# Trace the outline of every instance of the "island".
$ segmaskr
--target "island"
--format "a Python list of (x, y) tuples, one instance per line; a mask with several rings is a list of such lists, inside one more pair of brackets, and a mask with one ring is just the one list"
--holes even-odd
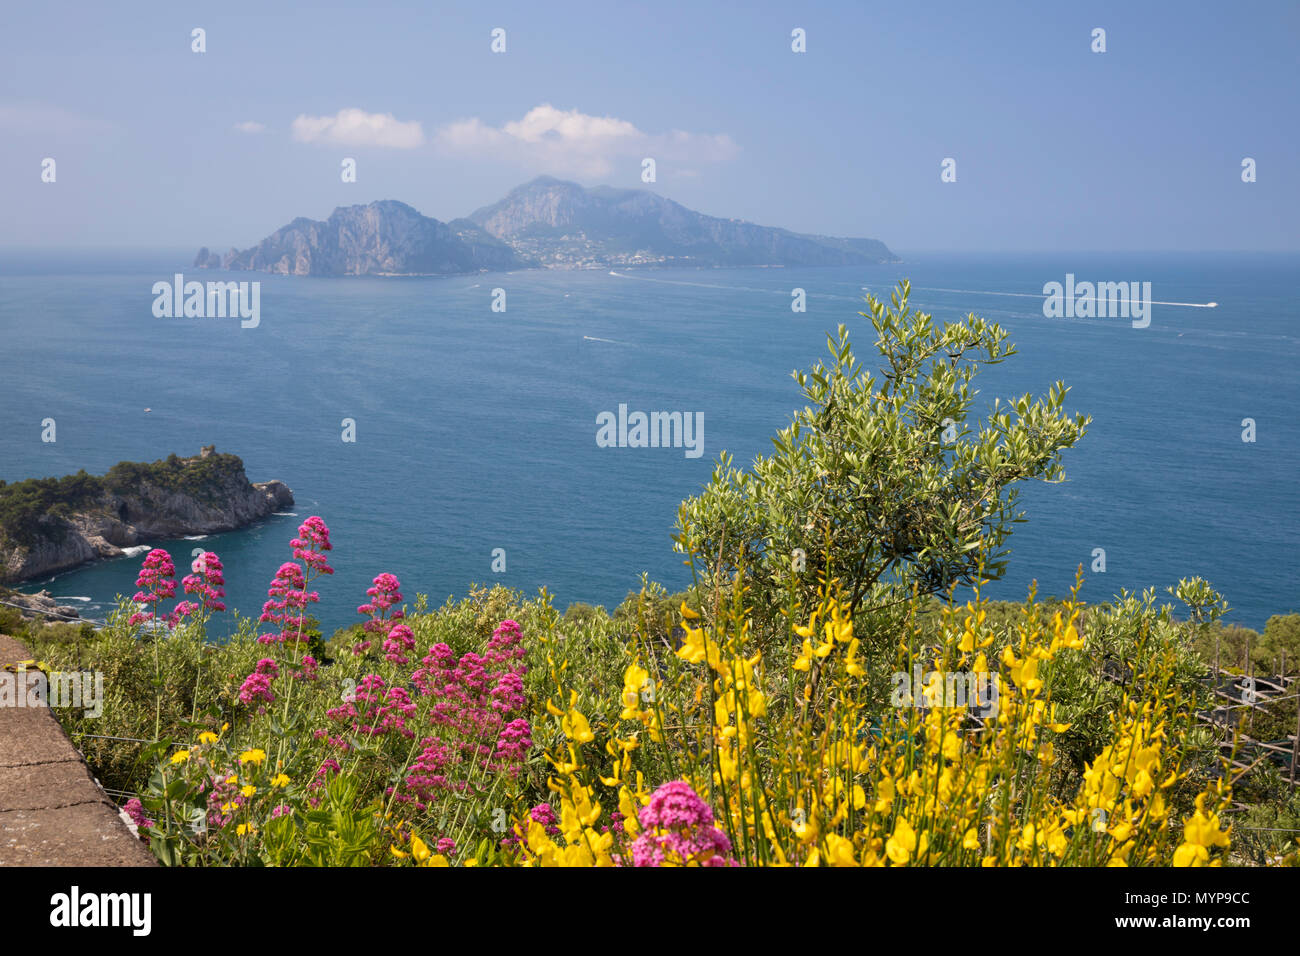
[(203, 246), (192, 264), (198, 268), (304, 276), (408, 275), (448, 275), (533, 268), (567, 269), (683, 266), (703, 268), (813, 266), (856, 266), (900, 261), (880, 240), (813, 235), (698, 213), (647, 189), (590, 188), (544, 175), (514, 189), (500, 201), (447, 224), (423, 215), (407, 204), (392, 199), (339, 208), (325, 221), (297, 218), (255, 246), (218, 255)]
[(86, 473), (0, 484), (0, 584), (11, 584), (72, 568), (92, 560), (121, 557), (127, 549), (148, 540), (236, 530), (295, 503), (292, 492), (281, 480), (251, 483), (246, 476), (243, 461), (234, 454), (218, 454), (213, 446), (204, 446), (198, 455), (183, 458), (175, 455), (151, 463), (119, 462), (100, 477)]

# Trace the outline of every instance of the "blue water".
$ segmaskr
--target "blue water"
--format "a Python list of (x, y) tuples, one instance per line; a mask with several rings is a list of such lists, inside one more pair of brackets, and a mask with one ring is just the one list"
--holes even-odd
[[(408, 601), (422, 591), (437, 603), (477, 582), (550, 589), (560, 607), (579, 601), (613, 606), (636, 587), (641, 570), (674, 589), (689, 579), (669, 540), (678, 503), (705, 483), (722, 448), (744, 464), (770, 447), (769, 439), (802, 401), (789, 373), (825, 356), (825, 332), (847, 322), (862, 358), (871, 356), (870, 326), (856, 315), (864, 285), (882, 296), (903, 275), (912, 278), (914, 303), (946, 320), (973, 312), (1005, 325), (1020, 354), (980, 377), (982, 398), (1044, 392), (1058, 378), (1072, 386), (1067, 407), (1095, 417), (1090, 433), (1065, 459), (1068, 482), (1026, 488), (1010, 573), (991, 593), (1018, 599), (1036, 577), (1042, 594), (1063, 594), (1097, 547), (1106, 549), (1107, 573), (1091, 575), (1083, 596), (1100, 601), (1121, 589), (1163, 588), (1196, 573), (1213, 581), (1235, 609), (1229, 617), (1258, 629), (1270, 614), (1300, 610), (1296, 477), (1300, 470), (1300, 309), (1300, 257), (1097, 255), (965, 257), (911, 255), (904, 264), (868, 268), (641, 272), (623, 278), (600, 272), (526, 272), (440, 279), (312, 279), (240, 275), (262, 281), (260, 327), (242, 330), (236, 320), (153, 318), (151, 284), (185, 268), (183, 254), (72, 260), (29, 255), (0, 261), (0, 333), (6, 346), (0, 390), (0, 477), (10, 481), (196, 452), (205, 443), (243, 457), (250, 480), (280, 478), (294, 489), (297, 513), (200, 541), (161, 542), (185, 565), (195, 546), (218, 551), (225, 562), (231, 606), (255, 615), (299, 521), (319, 513), (333, 529), (335, 577), (320, 584), (319, 616), (328, 629), (351, 622), (375, 573), (397, 573)], [(1155, 305), (1150, 328), (1134, 329), (1125, 319), (1046, 319), (1040, 289), (1069, 272), (1082, 280), (1150, 280), (1155, 300), (1220, 303), (1216, 310)], [(704, 412), (705, 456), (690, 460), (681, 449), (601, 449), (595, 445), (595, 416), (624, 402), (630, 409)], [(139, 558), (90, 565), (26, 587), (46, 587), (98, 617), (116, 593), (132, 594)], [(791, 313), (790, 289), (808, 289), (808, 313)], [(57, 419), (57, 443), (41, 442), (41, 419)], [(490, 311), (492, 288), (507, 289), (507, 312)], [(343, 418), (357, 420), (357, 443), (341, 442)], [(1257, 420), (1258, 442), (1240, 440), (1245, 417)], [(506, 549), (507, 572), (492, 573), (492, 549)], [(988, 291), (1026, 293), (1029, 298), (975, 294)]]

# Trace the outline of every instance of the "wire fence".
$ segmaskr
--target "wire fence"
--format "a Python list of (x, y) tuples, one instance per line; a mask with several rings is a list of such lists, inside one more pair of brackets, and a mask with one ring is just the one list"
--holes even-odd
[(38, 614), (44, 617), (53, 617), (68, 621), (88, 623), (102, 627), (108, 626), (108, 621), (76, 615), (67, 615), (43, 609), (33, 608), (28, 605), (22, 605), (6, 601), (0, 600), (0, 605), (6, 605), (29, 613)]

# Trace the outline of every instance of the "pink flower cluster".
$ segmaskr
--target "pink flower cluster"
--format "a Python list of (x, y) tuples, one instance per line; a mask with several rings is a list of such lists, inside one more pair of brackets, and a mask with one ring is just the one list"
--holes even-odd
[(132, 614), (128, 620), (130, 626), (159, 620), (161, 602), (174, 596), (176, 587), (174, 579), (175, 568), (171, 556), (165, 549), (155, 548), (148, 553), (142, 564), (141, 570), (137, 578), (136, 585), (140, 589), (131, 599), (138, 605), (153, 605), (153, 611), (138, 611)]
[[(458, 659), (446, 644), (434, 644), (411, 674), (410, 684), (421, 697), (434, 698), (427, 712), (428, 734), (419, 740), (420, 752), (394, 795), (396, 800), (423, 808), (446, 792), (465, 793), (467, 774), (457, 771), (474, 767), (516, 774), (532, 748), (531, 726), (522, 713), (525, 707), (522, 635), (517, 622), (507, 620), (496, 629), (483, 656), (469, 651)], [(347, 722), (352, 732), (373, 735), (397, 732), (410, 738), (415, 733), (407, 721), (418, 709), (402, 686), (384, 689), (382, 680), (372, 675), (360, 684), (354, 700), (328, 712), (333, 720)], [(405, 625), (395, 625), (389, 634), (390, 650), (389, 660), (414, 647), (414, 637)]]
[[(183, 579), (183, 589), (186, 594), (199, 594), (203, 610), (210, 612), (225, 611), (223, 566), (217, 554), (209, 551), (202, 554), (195, 559), (191, 566), (192, 573)], [(199, 608), (194, 602), (183, 602), (190, 606), (191, 612)]]
[[(404, 669), (417, 654), (415, 631), (404, 622), (399, 579), (389, 572), (376, 576), (358, 613), (367, 617), (364, 639), (354, 647), (354, 655), (366, 654), (379, 642), (386, 662), (402, 668), (390, 681), (375, 673), (366, 674), (340, 706), (327, 710), (328, 726), (316, 728), (312, 735), (345, 753), (354, 750), (355, 738), (365, 738), (381, 749), (386, 739), (415, 742), (418, 753), (401, 780), (387, 790), (394, 799), (422, 810), (446, 793), (469, 795), (470, 781), (488, 771), (518, 775), (533, 745), (523, 683), (527, 668), (521, 630), (516, 621), (505, 620), (496, 628), (482, 655), (470, 651), (458, 658), (445, 643), (434, 644), (409, 672)], [(278, 633), (257, 638), (261, 642), (279, 647), (300, 641), (306, 607), (320, 598), (307, 587), (315, 576), (333, 573), (324, 556), (331, 549), (328, 527), (314, 515), (304, 522), (292, 544), (297, 562), (283, 564), (271, 584), (261, 620), (278, 626)], [(291, 659), (279, 655), (262, 659), (243, 682), (238, 695), (243, 704), (263, 708), (277, 699), (276, 681), (316, 678), (317, 663), (309, 656)], [(322, 764), (308, 789), (317, 790), (340, 766), (333, 757)], [(455, 848), (445, 836), (437, 845)], [(225, 802), (239, 802), (232, 794)]]
[(298, 656), (300, 644), (305, 642), (306, 606), (319, 600), (319, 593), (307, 589), (311, 579), (334, 572), (325, 559), (325, 552), (332, 550), (328, 528), (320, 517), (312, 516), (300, 525), (297, 536), (290, 542), (294, 556), (303, 563), (285, 562), (277, 571), (268, 589), (268, 598), (263, 607), (259, 622), (276, 624), (276, 633), (259, 635), (258, 643), (280, 647), (291, 644), (295, 650), (281, 660), (263, 658), (243, 681), (237, 697), (243, 704), (257, 706), (261, 712), (278, 698), (272, 684), (282, 675), (291, 680), (316, 680), (318, 663), (311, 655)]
[(712, 810), (685, 781), (673, 781), (660, 786), (652, 795), (649, 803), (639, 811), (639, 820), (643, 831), (633, 843), (633, 865), (640, 867), (679, 866), (691, 864), (710, 867), (739, 866), (738, 862), (729, 857), (731, 843), (726, 834), (716, 827)]
[(271, 686), (273, 680), (279, 676), (279, 666), (275, 660), (268, 658), (263, 658), (256, 666), (254, 672), (245, 679), (238, 694), (240, 701), (246, 704), (252, 704), (257, 701), (263, 701), (268, 704), (274, 702), (276, 698)]
[(287, 562), (278, 569), (268, 589), (268, 600), (264, 605), (259, 622), (277, 624), (278, 632), (258, 637), (262, 644), (281, 644), (302, 641), (307, 604), (319, 602), (319, 593), (307, 590), (310, 581), (320, 576), (334, 573), (324, 554), (332, 549), (329, 538), (329, 529), (321, 518), (312, 515), (298, 528), (298, 536), (290, 541), (294, 556), (303, 565)]
[[(552, 807), (546, 803), (541, 803), (531, 809), (529, 813), (530, 819), (542, 825), (547, 835), (553, 838), (560, 836), (561, 832), (558, 819)], [(501, 847), (509, 847), (521, 844), (524, 840), (516, 828), (515, 832), (507, 836), (500, 841)], [(526, 835), (526, 828), (523, 829)]]
[(341, 706), (327, 711), (327, 716), (332, 720), (349, 723), (352, 733), (373, 737), (395, 732), (409, 739), (414, 738), (414, 731), (407, 727), (407, 719), (415, 715), (417, 707), (411, 700), (408, 689), (401, 686), (386, 687), (384, 680), (377, 675), (369, 674), (362, 678), (351, 698)]
[(325, 552), (331, 551), (330, 532), (323, 519), (318, 516), (310, 516), (299, 528), (298, 537), (291, 540), (290, 545), (294, 550), (294, 557), (304, 562), (311, 576), (332, 575), (335, 571), (327, 563)]
[(155, 826), (155, 821), (147, 817), (140, 799), (133, 796), (122, 808), (137, 828), (139, 835), (148, 846), (150, 839), (149, 835), (143, 832), (146, 828)]
[(138, 605), (152, 605), (152, 610), (138, 610), (127, 619), (130, 626), (152, 622), (163, 623), (174, 629), (182, 619), (202, 609), (206, 612), (224, 611), (224, 580), (221, 561), (214, 552), (204, 552), (192, 565), (193, 574), (186, 576), (183, 581), (184, 593), (200, 595), (201, 603), (187, 600), (178, 602), (172, 611), (164, 616), (161, 612), (161, 603), (176, 594), (175, 567), (170, 554), (165, 549), (157, 548), (151, 550), (144, 560), (135, 585), (140, 589), (131, 599)]
[(370, 617), (362, 627), (367, 637), (352, 648), (354, 656), (362, 655), (369, 651), (375, 641), (384, 639), (384, 648), (387, 659), (396, 663), (407, 664), (405, 659), (398, 660), (403, 649), (411, 651), (414, 647), (413, 636), (408, 647), (404, 644), (404, 636), (410, 636), (410, 630), (402, 625), (406, 632), (393, 640), (393, 623), (404, 618), (404, 611), (398, 610), (389, 613), (390, 609), (402, 600), (399, 580), (392, 573), (384, 572), (375, 577), (371, 586), (367, 591), (370, 600), (357, 608), (357, 614)]

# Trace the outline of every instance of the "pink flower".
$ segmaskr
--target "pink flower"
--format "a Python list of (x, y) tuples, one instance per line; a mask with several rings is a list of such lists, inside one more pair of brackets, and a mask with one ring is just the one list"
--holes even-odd
[(203, 552), (191, 565), (193, 573), (183, 579), (183, 587), (186, 594), (200, 594), (203, 609), (209, 612), (215, 612), (227, 610), (223, 600), (225, 596), (224, 585), (223, 566), (217, 554), (213, 552)]
[(290, 541), (295, 558), (303, 562), (303, 567), (289, 561), (281, 566), (268, 589), (268, 600), (264, 605), (260, 622), (279, 624), (279, 633), (260, 636), (258, 641), (265, 644), (295, 643), (303, 640), (307, 604), (319, 602), (319, 593), (306, 589), (311, 580), (324, 574), (334, 574), (333, 568), (326, 563), (324, 552), (333, 550), (329, 540), (329, 529), (321, 518), (312, 515), (299, 527), (298, 536)]
[(272, 677), (263, 672), (255, 672), (245, 679), (238, 694), (240, 701), (246, 704), (251, 704), (255, 701), (261, 700), (267, 703), (274, 703), (276, 697), (271, 687)]
[(153, 611), (137, 611), (129, 617), (128, 622), (131, 626), (145, 622), (161, 620), (160, 607), (162, 601), (175, 596), (174, 564), (170, 555), (165, 549), (155, 548), (150, 551), (144, 560), (135, 585), (140, 589), (131, 599), (138, 605), (153, 605)]
[(414, 650), (415, 644), (414, 635), (411, 629), (404, 624), (398, 624), (393, 626), (384, 642), (383, 647), (387, 661), (401, 665), (408, 663), (408, 659), (403, 652)]
[(738, 862), (730, 858), (731, 844), (726, 834), (716, 827), (712, 810), (685, 781), (673, 781), (660, 786), (638, 815), (643, 831), (633, 844), (634, 865), (654, 867), (663, 865), (738, 866)]
[[(353, 647), (354, 657), (367, 653), (380, 635), (391, 635), (391, 622), (404, 618), (404, 612), (399, 610), (388, 613), (392, 607), (402, 600), (399, 581), (394, 574), (384, 572), (375, 577), (371, 587), (366, 591), (371, 601), (358, 607), (357, 614), (370, 617), (363, 626), (363, 631), (369, 636)], [(400, 649), (390, 648), (389, 639), (384, 640), (384, 652), (391, 662), (395, 656), (401, 656)], [(409, 649), (414, 649), (413, 637)], [(405, 659), (393, 662), (405, 664)]]
[(334, 574), (333, 568), (327, 564), (324, 552), (332, 550), (329, 537), (330, 533), (328, 528), (319, 516), (311, 516), (300, 526), (297, 537), (290, 542), (295, 558), (304, 562), (308, 569), (319, 574)]
[[(142, 803), (138, 798), (132, 797), (122, 808), (140, 832), (155, 825), (155, 821), (146, 816)], [(150, 839), (148, 834), (141, 832), (140, 835), (148, 845)]]
[(500, 760), (504, 760), (511, 771), (516, 771), (525, 761), (532, 746), (530, 722), (523, 718), (516, 718), (502, 730), (496, 742), (495, 753)]

